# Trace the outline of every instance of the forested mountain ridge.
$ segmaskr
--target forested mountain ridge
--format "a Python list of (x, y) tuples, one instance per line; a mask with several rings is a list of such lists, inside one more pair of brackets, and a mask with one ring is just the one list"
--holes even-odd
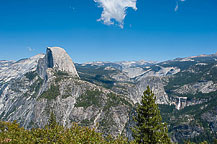
[(179, 58), (159, 63), (155, 62), (147, 62), (140, 65), (139, 62), (127, 62), (129, 65), (123, 65), (119, 63), (100, 62), (84, 64), (75, 64), (78, 71), (82, 79), (86, 80), (99, 85), (109, 88), (118, 93), (123, 93), (135, 103), (139, 102), (144, 91), (147, 85), (151, 87), (157, 97), (157, 102), (159, 104), (163, 118), (169, 125), (169, 131), (173, 141), (182, 142), (187, 139), (191, 139), (192, 141), (199, 142), (207, 139), (211, 142), (216, 135), (217, 129), (217, 112), (216, 114), (217, 106), (217, 65), (217, 52), (216, 54), (195, 56), (183, 58)]
[(217, 54), (209, 55), (205, 55), (183, 58), (158, 63), (156, 62), (137, 61), (127, 62), (99, 62), (80, 64), (74, 64), (66, 52), (61, 48), (53, 47), (55, 48), (48, 48), (46, 54), (40, 54), (34, 57), (17, 61), (0, 61), (0, 116), (1, 120), (11, 121), (16, 120), (26, 128), (39, 127), (43, 127), (47, 122), (50, 112), (53, 111), (57, 117), (57, 121), (66, 126), (70, 127), (72, 122), (77, 122), (81, 125), (96, 127), (98, 131), (116, 136), (120, 134), (129, 133), (129, 129), (132, 109), (136, 103), (140, 101), (144, 90), (145, 90), (148, 84), (155, 94), (164, 120), (168, 123), (170, 135), (173, 141), (177, 142), (181, 142), (186, 139), (190, 139), (194, 141), (212, 140), (216, 136), (217, 128), (217, 109), (216, 102), (217, 92)]

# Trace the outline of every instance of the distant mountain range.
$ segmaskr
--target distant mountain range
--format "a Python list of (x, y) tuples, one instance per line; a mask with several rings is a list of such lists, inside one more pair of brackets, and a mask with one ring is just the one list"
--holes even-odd
[(134, 105), (140, 101), (144, 90), (149, 85), (155, 94), (160, 108), (163, 120), (168, 123), (169, 134), (173, 141), (181, 143), (188, 139), (195, 142), (199, 142), (205, 140), (212, 142), (213, 138), (217, 138), (217, 54), (195, 56), (184, 58), (179, 58), (163, 62), (137, 61), (109, 62), (93, 62), (80, 64), (74, 63), (64, 49), (57, 47), (49, 47), (45, 54), (40, 54), (30, 58), (17, 61), (0, 61), (0, 119), (10, 121), (17, 120), (20, 124), (26, 128), (41, 127), (47, 123), (50, 112), (54, 112), (57, 118), (58, 122), (70, 128), (71, 122), (77, 122), (81, 125), (93, 127), (97, 127), (97, 131), (103, 132), (105, 135), (110, 134), (115, 136), (122, 134), (132, 138), (130, 127), (133, 123), (132, 116), (134, 113)]

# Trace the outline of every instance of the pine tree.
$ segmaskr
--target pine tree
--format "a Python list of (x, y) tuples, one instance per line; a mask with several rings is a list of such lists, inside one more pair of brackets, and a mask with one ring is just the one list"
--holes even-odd
[(136, 123), (136, 125), (133, 129), (133, 136), (136, 142), (140, 144), (171, 144), (170, 138), (168, 136), (168, 131), (166, 123), (162, 123), (162, 118), (157, 104), (155, 103), (156, 99), (153, 92), (150, 89), (148, 85), (146, 92), (145, 90), (142, 99), (141, 104), (138, 104), (137, 110), (136, 111), (137, 113), (134, 119)]
[(50, 128), (54, 128), (57, 124), (56, 120), (56, 116), (55, 116), (54, 112), (51, 112), (48, 122), (49, 129)]

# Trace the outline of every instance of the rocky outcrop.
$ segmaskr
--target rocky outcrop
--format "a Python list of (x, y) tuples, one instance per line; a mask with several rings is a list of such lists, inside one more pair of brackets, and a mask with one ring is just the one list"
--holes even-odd
[(217, 132), (217, 107), (213, 109), (203, 114), (202, 114), (201, 118), (208, 123), (208, 125), (214, 134), (215, 133)]
[(23, 60), (15, 63), (22, 63), (23, 67), (25, 63), (27, 68), (17, 77), (12, 79), (6, 83), (1, 83), (0, 88), (0, 120), (13, 121), (15, 120), (27, 129), (35, 127), (42, 127), (47, 124), (50, 113), (54, 112), (59, 123), (67, 127), (71, 126), (72, 122), (78, 122), (80, 125), (94, 127), (99, 131), (104, 133), (105, 135), (110, 134), (117, 136), (123, 131), (128, 120), (128, 113), (130, 110), (131, 104), (123, 95), (119, 95), (112, 91), (83, 80), (80, 80), (71, 58), (68, 55), (62, 48), (53, 47), (51, 48), (47, 48), (46, 54), (35, 57), (33, 62), (32, 58)]
[(39, 54), (37, 55), (27, 59), (22, 59), (16, 62), (12, 61), (1, 61), (0, 64), (0, 82), (4, 83), (8, 82), (13, 79), (16, 79), (21, 77), (26, 73), (31, 71), (35, 71), (37, 67), (39, 60), (44, 57), (44, 54)]
[(66, 52), (63, 48), (57, 47), (48, 47), (46, 53), (46, 55), (41, 59), (40, 59), (38, 67), (38, 72), (41, 77), (44, 78), (47, 76), (47, 69), (51, 68), (52, 69), (56, 71), (60, 71), (65, 72), (74, 77), (79, 77), (78, 73), (77, 72), (73, 62), (71, 58)]
[(146, 76), (142, 78), (135, 84), (135, 86), (134, 87), (130, 87), (128, 88), (129, 94), (129, 98), (135, 103), (137, 103), (141, 101), (141, 96), (142, 98), (143, 93), (147, 88), (147, 86), (151, 86), (150, 87), (154, 93), (157, 99), (156, 103), (161, 104), (169, 104), (168, 96), (165, 91), (164, 88), (164, 82), (162, 78), (161, 77), (151, 76)]
[(189, 138), (193, 138), (198, 136), (202, 133), (204, 132), (203, 128), (198, 125), (196, 126), (192, 126), (188, 124), (184, 124), (180, 125), (176, 127), (174, 127), (174, 136), (173, 134), (172, 139), (174, 142), (178, 142), (189, 139)]
[(137, 67), (139, 68), (123, 68), (123, 72), (127, 74), (126, 75), (130, 78), (134, 78), (143, 74), (144, 74), (145, 71), (141, 68)]
[(206, 81), (204, 82), (198, 82), (191, 84), (187, 84), (181, 87), (174, 90), (175, 93), (182, 94), (195, 94), (199, 92), (204, 93), (208, 93), (213, 92), (217, 90), (217, 84), (216, 84), (212, 81)]

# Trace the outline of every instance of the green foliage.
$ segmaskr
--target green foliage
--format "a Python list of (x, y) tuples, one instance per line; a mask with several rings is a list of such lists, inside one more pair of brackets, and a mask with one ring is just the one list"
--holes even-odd
[(175, 109), (175, 105), (160, 105), (162, 104), (158, 105), (158, 106), (160, 110), (160, 111), (163, 121), (168, 123), (169, 122), (171, 117), (171, 113), (175, 112), (173, 111), (179, 111)]
[(189, 68), (193, 65), (197, 63), (194, 61), (171, 61), (167, 64), (162, 64), (162, 66), (167, 67), (177, 67), (181, 69), (181, 70), (185, 70)]
[(44, 98), (49, 100), (56, 99), (56, 97), (60, 95), (59, 88), (59, 86), (58, 85), (54, 86), (56, 85), (51, 85), (49, 89), (47, 91), (43, 92), (39, 98)]
[(213, 138), (217, 136), (215, 136), (210, 134), (210, 131), (204, 131), (203, 134), (200, 135), (193, 138), (189, 139), (192, 143), (193, 142), (201, 144), (206, 144), (210, 143), (213, 144), (211, 143), (215, 144), (215, 142)]
[(113, 138), (110, 136), (104, 138), (101, 133), (96, 133), (95, 129), (91, 129), (87, 127), (82, 127), (75, 123), (73, 123), (71, 128), (66, 128), (56, 123), (55, 125), (54, 122), (51, 128), (48, 124), (43, 128), (38, 128), (29, 130), (25, 130), (25, 129), (21, 127), (15, 122), (11, 123), (9, 122), (0, 122), (0, 143), (3, 144), (9, 143), (14, 144), (67, 144), (129, 144), (135, 144), (134, 142), (130, 142), (125, 138), (121, 137)]
[(34, 71), (35, 72), (28, 72), (25, 74), (26, 78), (28, 78), (31, 82), (37, 75), (38, 74)]
[[(43, 81), (39, 76), (38, 78), (30, 87), (30, 91), (31, 93), (34, 92), (34, 95), (31, 96), (35, 98), (38, 94), (41, 87), (43, 83)], [(28, 96), (27, 92), (26, 94), (25, 92), (24, 96)]]
[(66, 72), (62, 71), (58, 71), (53, 75), (58, 76), (67, 76), (70, 75)]
[(108, 110), (110, 107), (119, 105), (124, 104), (128, 106), (132, 107), (132, 105), (120, 95), (114, 94), (115, 93), (110, 93), (106, 96), (108, 96), (107, 102), (103, 109), (103, 111)]
[(114, 74), (118, 72), (118, 70), (105, 70), (105, 67), (101, 66), (103, 67), (95, 66), (89, 66), (91, 65), (82, 66), (77, 64), (76, 67), (77, 70), (81, 79), (82, 80), (83, 80), (93, 83), (97, 85), (100, 85), (106, 88), (112, 89), (111, 88), (114, 86), (115, 80), (110, 77), (111, 74)]
[(29, 131), (19, 127), (19, 124), (16, 123), (16, 121), (12, 122), (14, 123), (4, 122), (0, 122), (0, 143), (4, 144), (5, 143), (19, 144), (23, 143), (24, 144), (31, 143), (31, 140), (29, 140), (25, 139), (30, 137), (29, 132)]
[(64, 87), (66, 88), (64, 94), (62, 96), (63, 99), (67, 99), (65, 98), (72, 96), (72, 88), (68, 87)]
[(38, 92), (40, 88), (43, 83), (43, 81), (40, 77), (38, 80), (33, 83), (30, 87), (30, 92)]
[(157, 71), (161, 70), (161, 67), (159, 66), (154, 65), (152, 66), (151, 67), (152, 71), (159, 72)]
[(91, 120), (85, 119), (81, 121), (80, 124), (82, 126), (87, 126), (91, 124), (93, 122)]
[(53, 112), (51, 112), (50, 117), (48, 121), (48, 124), (49, 128), (55, 128), (56, 124), (57, 126), (56, 117)]
[[(172, 133), (174, 129), (172, 128), (183, 126), (183, 124), (187, 124), (192, 127), (199, 127), (203, 128), (203, 131), (201, 131), (200, 135), (197, 136), (189, 139), (192, 142), (198, 143), (202, 142), (206, 140), (209, 143), (213, 143), (213, 138), (217, 136), (212, 130), (210, 126), (211, 123), (202, 118), (204, 113), (211, 113), (215, 114), (216, 109), (216, 105), (217, 101), (216, 92), (211, 92), (209, 96), (209, 94), (203, 94), (204, 97), (210, 98), (208, 101), (201, 104), (194, 105), (185, 107), (185, 108), (177, 111), (173, 105), (159, 105), (159, 107), (162, 113), (161, 112), (163, 120), (164, 121), (168, 123), (169, 123), (169, 132)], [(188, 139), (179, 139), (179, 142), (182, 143)], [(185, 129), (178, 129), (181, 131), (184, 133), (185, 133)], [(193, 121), (189, 123), (189, 119), (193, 119)]]
[(208, 81), (212, 80), (213, 81), (217, 81), (216, 75), (217, 77), (217, 71), (216, 73), (217, 68), (216, 67), (212, 67), (217, 63), (213, 62), (215, 63), (209, 63), (206, 65), (191, 65), (188, 69), (187, 71), (183, 71), (176, 74), (170, 77), (169, 82), (165, 88), (166, 92), (169, 93), (170, 93), (171, 90), (176, 89), (176, 88), (184, 85), (187, 84), (198, 82)]
[(97, 75), (93, 74), (95, 75), (91, 75), (80, 73), (79, 74), (79, 75), (83, 81), (84, 80), (98, 85), (104, 86), (103, 87), (111, 89), (114, 85), (115, 81), (108, 76), (102, 75)]
[[(190, 126), (189, 132), (194, 131), (190, 129), (198, 127), (203, 129), (202, 130), (198, 130), (200, 134), (193, 138), (189, 138), (189, 141), (199, 143), (205, 140), (209, 143), (213, 143), (213, 137), (216, 137), (216, 133), (211, 129), (212, 122), (209, 122), (202, 117), (207, 113), (211, 113), (216, 110), (216, 105), (217, 101), (216, 94), (217, 96), (217, 91), (206, 93), (197, 92), (196, 94), (180, 94), (175, 92), (174, 90), (186, 84), (192, 84), (203, 82), (213, 81), (215, 84), (217, 81), (217, 67), (215, 67), (216, 63), (213, 58), (203, 58), (197, 59), (196, 57), (197, 62), (195, 64), (191, 64), (185, 68), (185, 71), (182, 71), (170, 77), (169, 78), (167, 86), (164, 87), (169, 97), (188, 97), (187, 101), (192, 103), (200, 101), (202, 103), (194, 105), (188, 106), (187, 105), (184, 109), (178, 110), (175, 109), (174, 106), (160, 106), (160, 108), (163, 120), (169, 123), (169, 131), (171, 135), (174, 131), (176, 134), (176, 128), (183, 127), (178, 130), (185, 136), (186, 130), (183, 126), (185, 125)], [(188, 136), (178, 139), (179, 143), (183, 143), (185, 139), (186, 141)], [(199, 62), (204, 63), (205, 61), (206, 65), (195, 65)], [(178, 64), (177, 67), (181, 67)]]
[(178, 73), (173, 77), (171, 77), (167, 86), (165, 86), (166, 93), (167, 91), (169, 94), (169, 90), (172, 90), (176, 88), (177, 87), (184, 86), (182, 85), (188, 84), (194, 82), (196, 82), (200, 80), (203, 74), (202, 73), (198, 74), (187, 72), (180, 72), (182, 73)]
[(158, 106), (155, 102), (156, 100), (156, 98), (153, 93), (150, 89), (148, 86), (147, 89), (144, 93), (144, 94), (142, 98), (141, 104), (139, 104), (136, 111), (138, 112), (134, 118), (136, 125), (133, 129), (133, 138), (134, 136), (136, 142), (140, 144), (140, 143), (143, 144), (170, 144), (171, 142), (169, 138), (167, 132), (168, 134), (167, 125), (164, 123), (162, 123), (162, 120)]
[[(188, 141), (184, 142), (184, 144), (196, 144), (196, 143)], [(199, 143), (197, 144), (208, 144), (208, 142), (206, 141), (204, 141)]]
[(217, 82), (217, 67), (216, 66), (212, 67), (212, 69), (210, 71), (209, 75), (207, 75), (207, 79), (213, 80), (213, 81)]
[(76, 107), (82, 107), (86, 108), (92, 105), (99, 107), (101, 107), (101, 103), (100, 99), (101, 100), (100, 96), (102, 93), (100, 91), (96, 90), (90, 91), (92, 90), (87, 90), (85, 94), (83, 94), (78, 98), (76, 103), (75, 106)]
[(69, 76), (70, 75), (66, 72), (62, 71), (57, 71), (53, 74), (56, 76), (55, 82), (57, 83), (61, 81), (63, 79)]

